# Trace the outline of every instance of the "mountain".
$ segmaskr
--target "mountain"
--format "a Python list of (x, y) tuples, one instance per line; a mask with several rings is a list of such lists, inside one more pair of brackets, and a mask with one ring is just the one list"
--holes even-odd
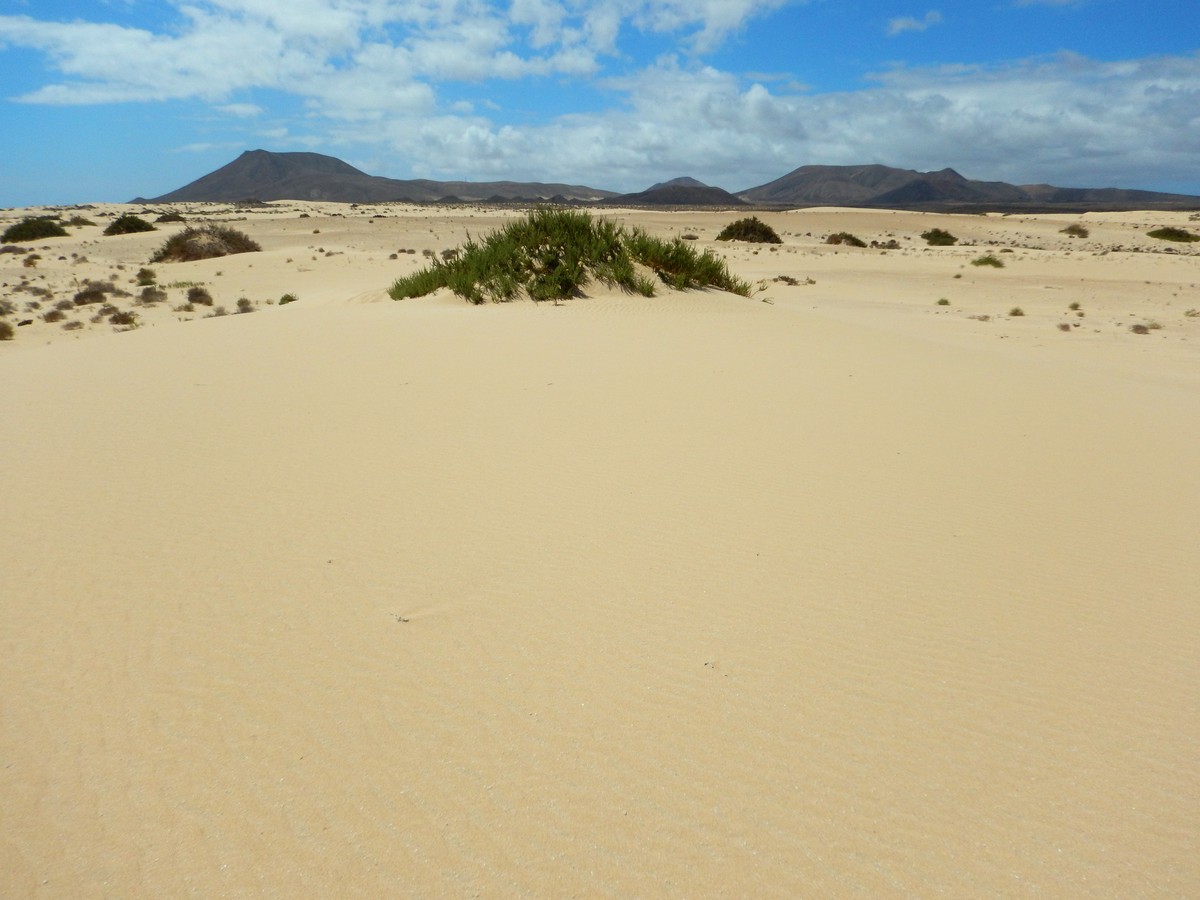
[(1191, 209), (1200, 208), (1200, 197), (1144, 191), (1136, 191), (1108, 188), (1059, 188), (1049, 185), (1018, 186), (1006, 183), (969, 180), (949, 167), (935, 172), (921, 172), (878, 165), (854, 166), (814, 166), (802, 166), (774, 181), (739, 192), (738, 196), (752, 203), (794, 206), (816, 205), (907, 209), (972, 210), (982, 209), (1071, 211), (1087, 209), (1176, 208)]
[(671, 179), (671, 180), (654, 184), (647, 190), (654, 190), (671, 187), (685, 187), (706, 188), (710, 186), (694, 178), (684, 176)]
[(601, 202), (606, 206), (683, 206), (738, 207), (748, 205), (746, 201), (720, 188), (707, 186), (697, 182), (692, 185), (693, 179), (676, 179), (671, 182), (662, 183), (642, 192), (611, 197)]
[(145, 202), (276, 200), (306, 200), (365, 203), (393, 201), (430, 202), (452, 197), (460, 201), (478, 202), (504, 200), (534, 201), (555, 198), (561, 201), (595, 201), (616, 195), (612, 192), (574, 185), (510, 182), (444, 182), (428, 180), (401, 180), (369, 175), (336, 158), (314, 153), (300, 152), (277, 153), (264, 150), (245, 151), (234, 161), (179, 189)]

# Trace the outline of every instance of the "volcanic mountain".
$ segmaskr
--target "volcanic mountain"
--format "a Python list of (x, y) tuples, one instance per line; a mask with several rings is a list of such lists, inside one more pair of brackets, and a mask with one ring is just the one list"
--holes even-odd
[(801, 167), (774, 181), (739, 192), (738, 196), (752, 203), (791, 206), (810, 206), (814, 205), (929, 210), (977, 209), (1018, 210), (1132, 209), (1200, 208), (1200, 197), (1165, 193), (1109, 188), (1059, 188), (1049, 185), (1014, 185), (1006, 183), (969, 180), (951, 168), (933, 172), (921, 172), (878, 165), (854, 166), (811, 166)]
[(660, 182), (641, 192), (616, 196), (603, 201), (604, 206), (693, 206), (736, 207), (748, 205), (744, 200), (720, 188), (707, 185), (691, 177), (679, 177), (666, 182)]
[(449, 198), (457, 201), (490, 202), (520, 200), (593, 201), (615, 196), (613, 192), (575, 185), (509, 182), (446, 182), (427, 180), (400, 180), (370, 175), (336, 158), (315, 153), (254, 150), (245, 152), (234, 161), (175, 191), (153, 198), (149, 202), (276, 200), (304, 200), (365, 203), (394, 201), (431, 202)]

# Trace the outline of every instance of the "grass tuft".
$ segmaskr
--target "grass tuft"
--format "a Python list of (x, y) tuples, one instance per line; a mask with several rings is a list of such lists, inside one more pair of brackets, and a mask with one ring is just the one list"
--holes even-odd
[(431, 266), (396, 281), (388, 293), (395, 299), (424, 296), (445, 286), (473, 303), (514, 301), (523, 293), (534, 300), (559, 300), (582, 295), (583, 286), (594, 280), (648, 297), (654, 293), (654, 282), (636, 269), (639, 264), (652, 270), (663, 282), (679, 289), (711, 286), (749, 297), (750, 285), (731, 276), (724, 261), (707, 250), (699, 253), (679, 238), (669, 241), (651, 237), (639, 229), (630, 230), (580, 211), (540, 208), (502, 227), (481, 241), (470, 238), (455, 252), (431, 257)]

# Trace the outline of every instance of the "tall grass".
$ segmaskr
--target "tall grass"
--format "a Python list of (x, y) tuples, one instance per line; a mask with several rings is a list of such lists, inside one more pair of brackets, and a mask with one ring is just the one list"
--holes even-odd
[(638, 228), (631, 231), (607, 220), (597, 220), (581, 211), (541, 208), (477, 241), (469, 236), (458, 252), (440, 260), (435, 257), (431, 266), (396, 281), (388, 293), (395, 299), (423, 296), (445, 286), (473, 303), (514, 301), (523, 293), (536, 301), (564, 299), (581, 295), (584, 286), (593, 280), (646, 296), (654, 294), (654, 281), (637, 270), (637, 263), (653, 271), (666, 283), (679, 289), (712, 286), (749, 296), (751, 286), (731, 276), (723, 260), (708, 251), (697, 252), (678, 239), (670, 242), (648, 236)]

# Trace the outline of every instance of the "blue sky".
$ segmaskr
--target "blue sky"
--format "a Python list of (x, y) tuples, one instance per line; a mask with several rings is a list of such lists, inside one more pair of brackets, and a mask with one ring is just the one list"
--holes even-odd
[(248, 148), (333, 154), (371, 173), (399, 178), (566, 181), (615, 190), (640, 190), (657, 181), (686, 174), (733, 191), (759, 185), (804, 164), (882, 163), (925, 170), (951, 166), (970, 178), (1093, 187), (1117, 186), (1200, 194), (1200, 0), (411, 0), (0, 0), (0, 206), (123, 200), (166, 193), (226, 163)]

